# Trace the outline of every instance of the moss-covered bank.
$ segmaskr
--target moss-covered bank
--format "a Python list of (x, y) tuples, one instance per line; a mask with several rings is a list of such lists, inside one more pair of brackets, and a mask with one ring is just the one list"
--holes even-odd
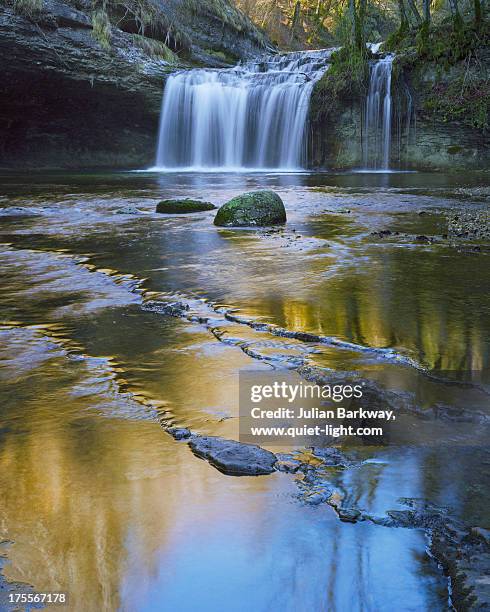
[[(401, 168), (458, 170), (463, 169), (487, 169), (490, 165), (490, 51), (488, 35), (468, 28), (456, 33), (450, 28), (444, 28), (423, 37), (407, 38), (392, 44), (391, 50), (396, 54), (393, 66), (392, 93), (393, 101), (392, 166)], [(310, 161), (312, 166), (325, 166), (333, 168), (361, 167), (363, 160), (364, 105), (368, 84), (367, 67), (344, 54), (335, 54), (331, 68), (316, 86), (312, 96), (310, 112)]]

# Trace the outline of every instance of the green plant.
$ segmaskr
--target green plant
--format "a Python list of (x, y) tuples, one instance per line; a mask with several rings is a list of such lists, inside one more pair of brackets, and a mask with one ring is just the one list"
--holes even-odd
[(392, 51), (397, 51), (411, 45), (411, 34), (409, 26), (408, 21), (404, 21), (400, 23), (399, 28), (391, 33), (387, 38), (385, 43), (382, 49), (389, 52)]
[(238, 60), (238, 57), (232, 55), (221, 50), (216, 50), (207, 48), (202, 50), (209, 55), (225, 63), (232, 64), (236, 64)]
[(337, 110), (343, 101), (355, 99), (361, 100), (367, 93), (369, 70), (366, 52), (360, 51), (356, 46), (347, 46), (340, 49), (332, 55), (330, 68), (316, 85), (313, 93), (311, 107), (312, 116), (314, 120), (322, 120)]
[(17, 13), (30, 18), (36, 18), (42, 10), (44, 5), (44, 0), (13, 0), (12, 5), (13, 10)]
[(487, 40), (478, 33), (472, 25), (464, 25), (461, 18), (452, 21), (451, 25), (446, 25), (438, 28), (430, 29), (424, 24), (417, 35), (415, 40), (418, 54), (420, 58), (430, 61), (436, 62), (446, 67), (453, 65), (463, 59), (467, 57), (469, 53), (488, 42), (488, 34)]
[(431, 93), (425, 100), (424, 109), (429, 115), (445, 123), (456, 122), (484, 131), (490, 129), (490, 81), (476, 79), (466, 83), (463, 77), (448, 83), (439, 83), (433, 87)]
[(174, 64), (178, 62), (178, 58), (163, 42), (153, 39), (147, 38), (138, 34), (133, 34), (132, 37), (134, 44), (144, 51), (146, 55), (156, 59), (162, 59), (171, 64)]
[(248, 18), (240, 11), (230, 4), (229, 0), (183, 0), (183, 4), (191, 11), (196, 13), (199, 12), (208, 11), (218, 17), (221, 21), (234, 29), (238, 32), (248, 32), (252, 30), (252, 24)]
[(92, 29), (93, 36), (97, 39), (101, 46), (107, 49), (110, 47), (111, 24), (107, 12), (103, 9), (96, 9), (92, 14), (92, 23), (93, 31)]
[(126, 17), (132, 17), (138, 29), (138, 33), (144, 36), (147, 29), (154, 32), (166, 28), (167, 24), (164, 16), (150, 0), (110, 0), (110, 7), (114, 9), (121, 8), (124, 12)]

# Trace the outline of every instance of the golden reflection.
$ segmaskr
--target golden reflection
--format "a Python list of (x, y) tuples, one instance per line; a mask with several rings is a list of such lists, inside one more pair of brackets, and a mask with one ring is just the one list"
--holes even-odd
[[(239, 348), (221, 345), (205, 329), (132, 307), (135, 290), (147, 299), (178, 295), (207, 297), (290, 329), (312, 331), (372, 347), (399, 347), (433, 368), (451, 370), (489, 367), (485, 336), (489, 328), (489, 315), (468, 272), (468, 262), (452, 251), (442, 254), (401, 248), (388, 250), (365, 244), (354, 246), (346, 261), (318, 237), (303, 253), (300, 241), (249, 234), (206, 229), (147, 233), (151, 219), (138, 221), (145, 232), (129, 242), (115, 232), (113, 217), (107, 235), (85, 236), (77, 246), (84, 254), (99, 249), (100, 268), (81, 255), (75, 274), (53, 262), (39, 273), (29, 258), (20, 270), (15, 252), (10, 268), (2, 271), (12, 284), (4, 302), (6, 315), (18, 329), (48, 336), (46, 345), (38, 347), (30, 336), (10, 344), (20, 354), (6, 353), (0, 453), (0, 537), (12, 540), (6, 576), (33, 584), (36, 590), (68, 590), (71, 611), (136, 610), (123, 598), (129, 583), (157, 583), (168, 609), (176, 609), (164, 599), (178, 580), (177, 563), (181, 559), (180, 573), (191, 579), (230, 569), (229, 542), (236, 536), (243, 565), (230, 580), (255, 578), (243, 590), (251, 599), (258, 593), (268, 602), (292, 593), (299, 575), (296, 600), (307, 609), (345, 609), (353, 601), (375, 601), (391, 609), (405, 597), (419, 597), (412, 609), (432, 609), (421, 586), (420, 568), (412, 552), (424, 553), (423, 536), (411, 530), (383, 530), (369, 525), (341, 526), (327, 508), (304, 508), (294, 501), (295, 486), (288, 474), (250, 480), (227, 478), (191, 454), (185, 443), (177, 443), (153, 421), (152, 407), (171, 422), (205, 433), (237, 436), (238, 370), (252, 362)], [(441, 492), (445, 466), (435, 452), (411, 467), (401, 460), (393, 477), (383, 467), (347, 471), (340, 483), (346, 502), (384, 512), (406, 488)], [(111, 280), (95, 311), (58, 310), (60, 304), (76, 304), (99, 294), (91, 283)], [(51, 277), (62, 281), (53, 301), (39, 299)], [(254, 330), (233, 328), (232, 333), (249, 341), (260, 337)], [(114, 307), (114, 289), (135, 280)], [(401, 387), (403, 378), (387, 368), (385, 374)], [(51, 245), (52, 250), (75, 262), (68, 250)], [(149, 272), (148, 289), (141, 288), (141, 271)], [(477, 270), (485, 287), (487, 268)], [(216, 584), (205, 580), (204, 587), (212, 593)], [(323, 234), (338, 237), (335, 226)], [(328, 360), (336, 350), (324, 347)], [(278, 570), (287, 569), (274, 586)], [(390, 566), (397, 575), (385, 579)], [(220, 590), (228, 588), (228, 580), (221, 580)], [(183, 579), (183, 595), (191, 590)], [(393, 597), (383, 591), (393, 585)], [(260, 565), (268, 554), (270, 565)], [(402, 586), (395, 582), (403, 572)]]
[[(177, 519), (186, 509), (201, 506), (199, 521), (213, 521), (211, 506), (209, 516), (201, 509), (209, 505), (209, 484), (228, 480), (206, 463), (195, 458), (185, 444), (178, 444), (153, 421), (135, 420), (127, 412), (128, 397), (120, 391), (135, 391), (135, 384), (117, 374), (117, 387), (108, 384), (114, 376), (114, 358), (98, 359), (94, 372), (89, 357), (71, 362), (59, 353), (55, 344), (43, 346), (49, 326), (35, 326), (33, 337), (25, 327), (9, 331), (23, 336), (6, 343), (2, 356), (7, 369), (3, 384), (7, 400), (2, 407), (2, 422), (10, 426), (2, 437), (0, 449), (0, 539), (12, 540), (4, 573), (8, 579), (29, 583), (38, 591), (68, 591), (70, 599), (68, 609), (81, 612), (119, 609), (121, 588), (134, 556), (138, 559), (138, 572), (143, 576), (153, 576), (158, 568), (157, 553), (165, 545)], [(214, 372), (201, 360), (199, 343), (193, 348), (195, 337), (186, 336), (191, 348), (180, 352), (183, 360), (173, 360), (172, 376), (152, 389), (166, 400), (157, 400), (149, 391), (132, 393), (131, 401), (143, 400), (153, 406), (166, 404), (172, 398), (179, 420), (206, 406), (228, 406), (228, 398), (235, 395), (235, 379), (223, 379), (219, 385)], [(45, 350), (44, 358), (32, 366), (23, 378), (9, 381), (8, 370), (15, 372), (24, 360), (30, 361), (29, 349), (35, 354), (38, 345)], [(235, 483), (257, 491), (268, 489), (268, 483), (260, 478)], [(247, 358), (237, 351), (238, 363), (232, 362), (218, 353), (218, 359), (233, 369)], [(209, 413), (203, 421), (211, 432), (216, 419)], [(161, 355), (156, 374), (165, 369), (166, 355)], [(118, 406), (131, 420), (117, 419)], [(230, 424), (222, 423), (216, 428), (230, 432)], [(206, 365), (196, 378), (196, 367)], [(101, 418), (107, 406), (110, 418)], [(251, 495), (250, 504), (257, 504), (258, 500)]]
[[(330, 336), (335, 336), (357, 344), (374, 347), (392, 347), (407, 351), (430, 368), (440, 370), (479, 370), (489, 367), (489, 355), (485, 340), (490, 324), (490, 314), (487, 308), (482, 308), (477, 296), (471, 297), (471, 278), (467, 276), (465, 267), (455, 259), (444, 260), (432, 257), (426, 253), (408, 254), (401, 250), (386, 254), (378, 265), (359, 268), (348, 266), (333, 277), (322, 280), (319, 271), (316, 284), (308, 289), (299, 287), (293, 300), (280, 295), (266, 297), (261, 302), (259, 311), (263, 319), (275, 322), (290, 329), (311, 331)], [(452, 265), (454, 276), (457, 271), (462, 285), (455, 285), (453, 278), (444, 279)], [(419, 275), (416, 268), (425, 265), (430, 267), (431, 274)], [(256, 307), (252, 305), (243, 311), (253, 313)], [(313, 272), (304, 271), (307, 277)], [(480, 270), (486, 274), (488, 270)]]

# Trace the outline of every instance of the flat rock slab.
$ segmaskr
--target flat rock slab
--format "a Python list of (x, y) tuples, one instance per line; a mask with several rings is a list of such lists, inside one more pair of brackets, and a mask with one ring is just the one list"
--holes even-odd
[(211, 436), (195, 436), (188, 444), (195, 455), (206, 460), (220, 471), (226, 474), (238, 476), (247, 475), (262, 475), (269, 474), (275, 471), (274, 465), (278, 459), (275, 454), (258, 446)]

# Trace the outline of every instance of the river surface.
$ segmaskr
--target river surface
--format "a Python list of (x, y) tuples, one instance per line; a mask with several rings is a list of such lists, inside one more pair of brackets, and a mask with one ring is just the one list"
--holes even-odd
[[(408, 386), (414, 369), (468, 376), (490, 367), (490, 251), (444, 241), (428, 245), (413, 236), (447, 234), (446, 212), (464, 205), (474, 209), (485, 206), (490, 191), (482, 177), (421, 174), (115, 174), (3, 176), (0, 203), (0, 365), (1, 417), (0, 438), (0, 535), (4, 584), (25, 583), (37, 592), (67, 591), (70, 610), (185, 611), (340, 611), (447, 610), (448, 582), (428, 553), (424, 532), (366, 523), (341, 523), (330, 505), (308, 506), (300, 500), (293, 474), (235, 478), (220, 473), (162, 430), (161, 422), (186, 426), (201, 433), (238, 438), (238, 371), (243, 368), (262, 370), (294, 364), (295, 360), (337, 370), (364, 371), (400, 390)], [(489, 526), (488, 480), (489, 452), (456, 432), (450, 444), (378, 448), (365, 451), (367, 460), (360, 468), (334, 476), (348, 499), (366, 511), (381, 513), (402, 507), (401, 497), (421, 497), (447, 507), (470, 525)], [(155, 204), (166, 197), (199, 197), (219, 205), (241, 192), (262, 187), (273, 188), (283, 197), (289, 224), (280, 231), (221, 229), (212, 224), (213, 212), (181, 216), (155, 214)], [(350, 342), (350, 348), (333, 344), (320, 346), (260, 333), (245, 325), (223, 323), (218, 314), (226, 306), (242, 316), (299, 331), (308, 331)], [(205, 326), (143, 309), (142, 302), (149, 300), (186, 300), (195, 311), (215, 312), (222, 341)], [(371, 233), (389, 228), (401, 237), (379, 239)]]

